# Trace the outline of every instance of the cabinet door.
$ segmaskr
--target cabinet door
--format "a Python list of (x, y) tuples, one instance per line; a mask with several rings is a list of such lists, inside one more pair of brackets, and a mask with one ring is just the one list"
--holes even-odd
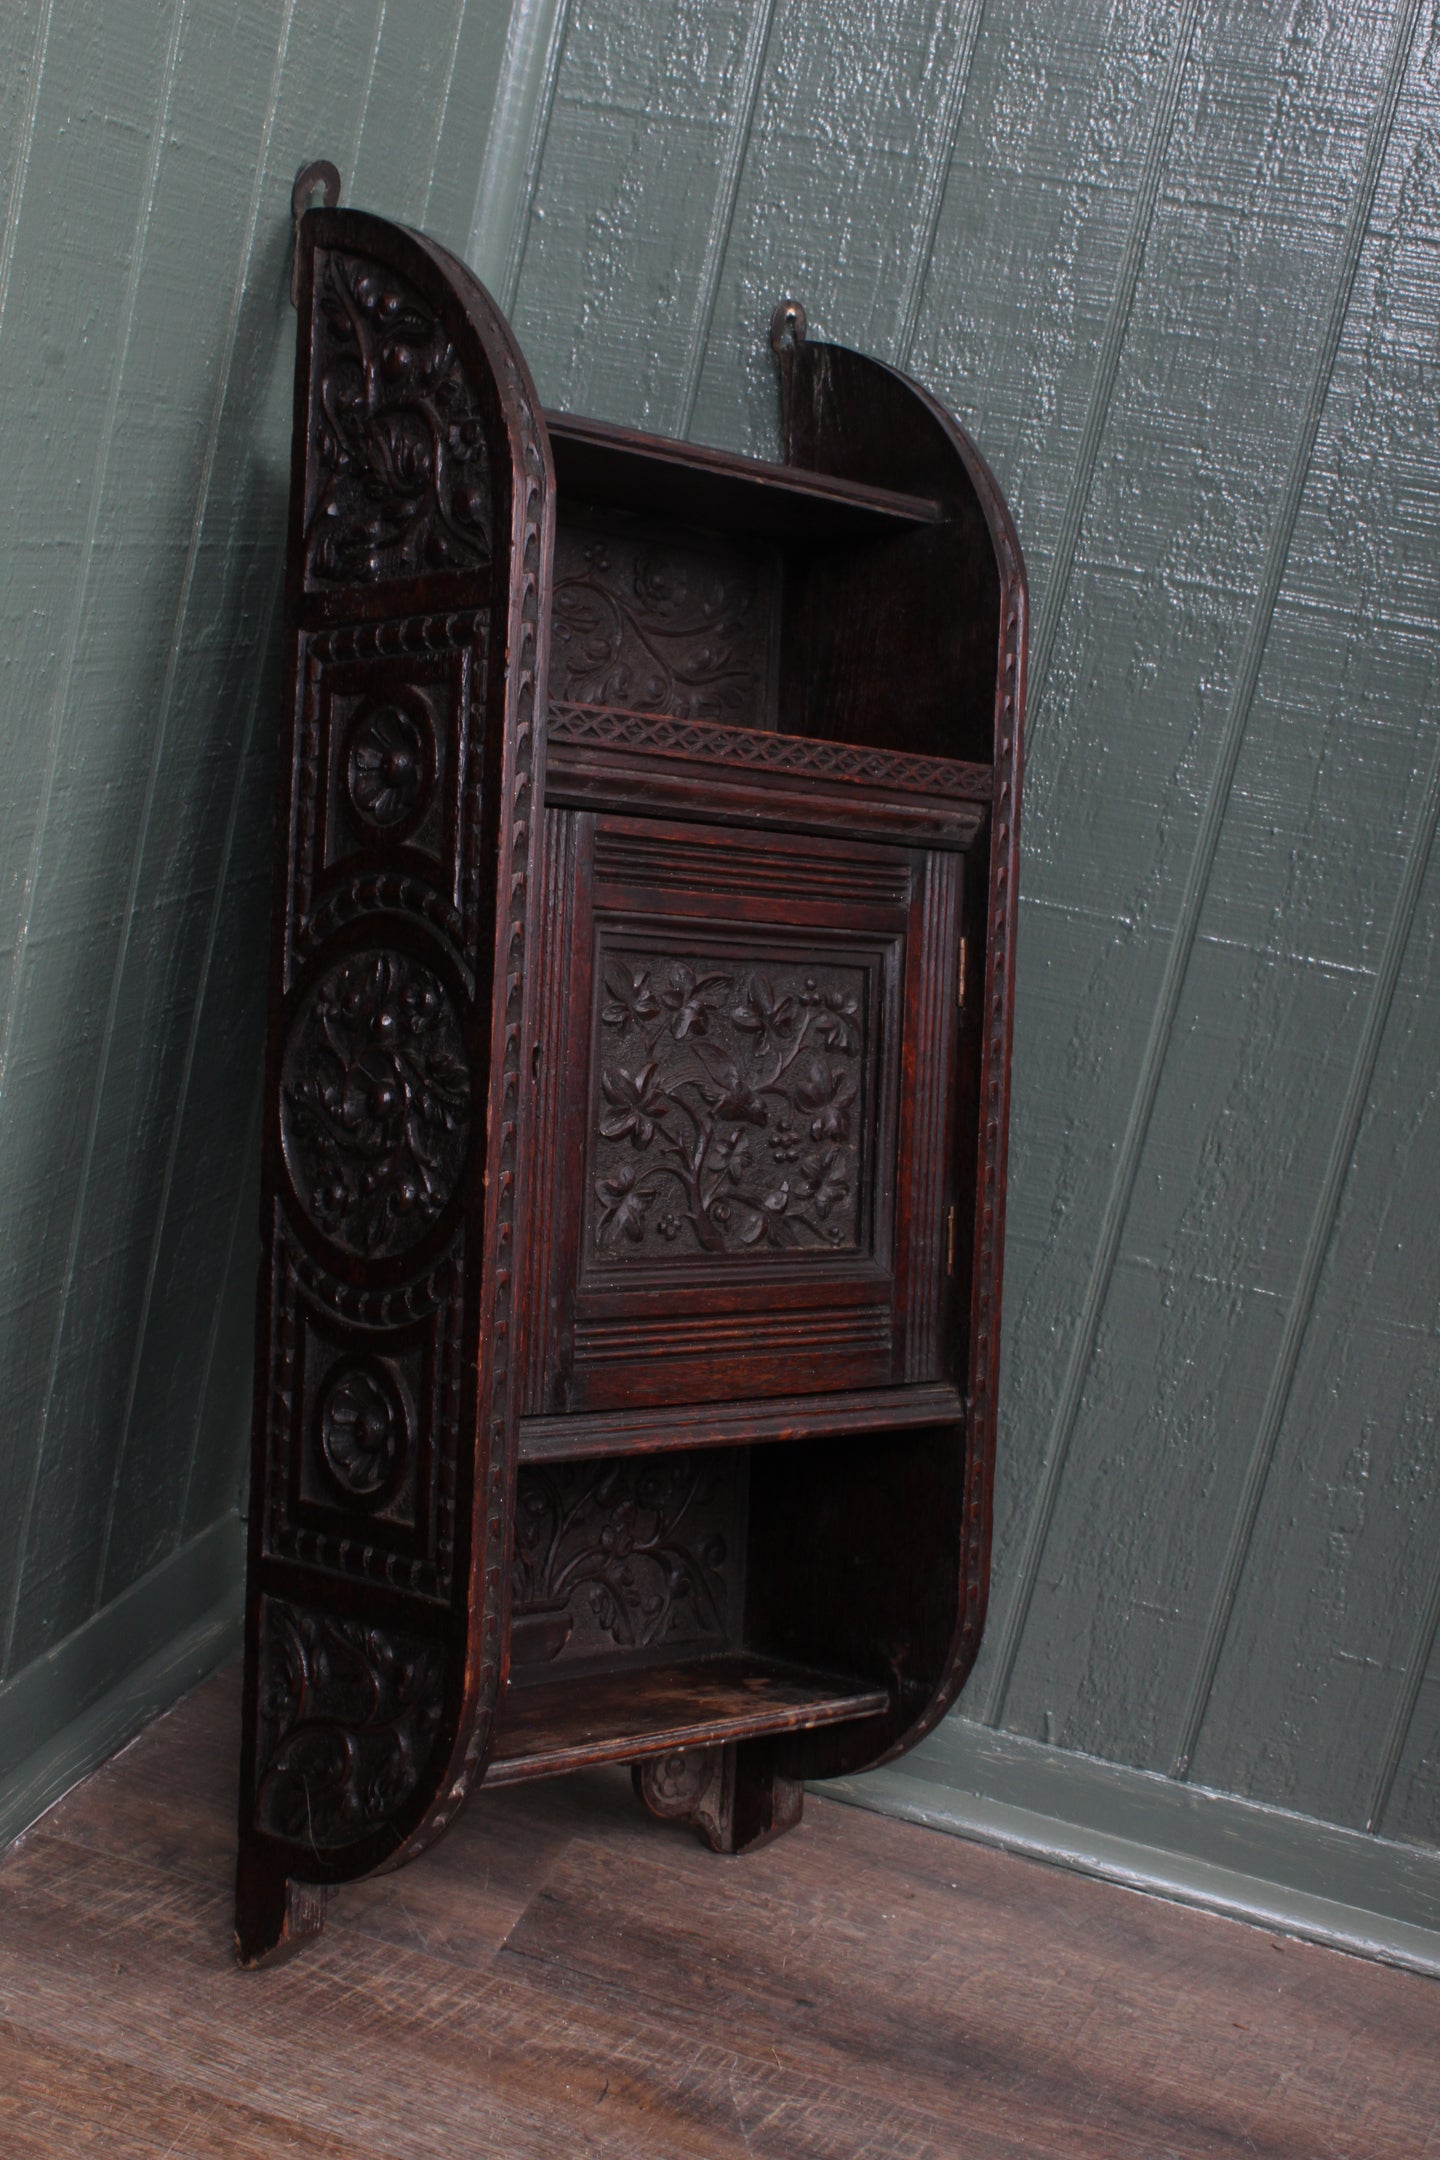
[(548, 811), (547, 964), (535, 1057), (541, 1083), (537, 1300), (548, 1320), (534, 1341), (527, 1409), (550, 1415), (894, 1385), (943, 1378), (957, 966), (962, 859), (953, 852), (601, 810)]

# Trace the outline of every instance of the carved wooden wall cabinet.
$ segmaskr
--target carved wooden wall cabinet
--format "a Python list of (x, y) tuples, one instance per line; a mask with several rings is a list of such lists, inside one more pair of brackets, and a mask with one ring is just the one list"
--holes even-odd
[(809, 339), (798, 306), (776, 314), (786, 463), (774, 466), (542, 410), (508, 326), (468, 269), (431, 241), (372, 216), (328, 206), (301, 219), (281, 800), (268, 1054), (237, 1933), (244, 1962), (282, 1953), (320, 1925), (325, 1887), (414, 1858), (479, 1787), (622, 1760), (655, 1814), (690, 1819), (719, 1851), (749, 1849), (799, 1820), (802, 1782), (892, 1759), (937, 1723), (974, 1662), (986, 1600), (993, 1460), (1026, 609), (1023, 564), (1003, 498), (967, 435), (920, 387), (875, 360)]

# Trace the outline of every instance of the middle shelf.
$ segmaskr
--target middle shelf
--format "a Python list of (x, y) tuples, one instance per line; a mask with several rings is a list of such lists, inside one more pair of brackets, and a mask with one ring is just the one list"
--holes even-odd
[(899, 1431), (949, 1424), (963, 1419), (964, 1407), (957, 1389), (947, 1382), (895, 1388), (864, 1389), (726, 1403), (707, 1403), (676, 1409), (642, 1408), (584, 1414), (522, 1417), (519, 1429), (519, 1462), (526, 1464), (748, 1444)]

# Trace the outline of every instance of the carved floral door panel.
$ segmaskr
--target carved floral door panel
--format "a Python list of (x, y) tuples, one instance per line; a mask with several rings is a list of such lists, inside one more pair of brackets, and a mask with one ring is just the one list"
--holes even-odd
[(549, 1276), (537, 1301), (549, 1323), (533, 1347), (527, 1407), (534, 1415), (877, 1386), (941, 1378), (941, 1289), (933, 1261), (948, 1205), (949, 1092), (960, 893), (958, 855), (709, 823), (560, 809), (547, 812), (552, 964), (541, 994), (542, 1161), (535, 1187)]

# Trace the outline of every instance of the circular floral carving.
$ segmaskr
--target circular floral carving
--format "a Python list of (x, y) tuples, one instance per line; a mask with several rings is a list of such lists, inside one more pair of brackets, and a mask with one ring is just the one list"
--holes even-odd
[(390, 1373), (377, 1362), (349, 1362), (335, 1369), (322, 1392), (317, 1410), (317, 1430), (321, 1451), (331, 1475), (346, 1494), (360, 1501), (376, 1501), (388, 1490), (408, 1448), (408, 1422), (402, 1397)]
[(650, 1768), (650, 1784), (656, 1798), (672, 1802), (693, 1800), (702, 1787), (710, 1770), (710, 1759), (706, 1750), (696, 1750), (686, 1755), (677, 1750), (672, 1754), (656, 1757)]
[(292, 1030), (285, 1060), (281, 1136), (292, 1183), (301, 1207), (335, 1244), (372, 1259), (403, 1252), (420, 1242), (456, 1190), (467, 1145), (471, 1085), (458, 1016), (446, 988), (432, 972), (402, 953), (387, 951), (356, 954), (327, 971), (307, 998)]
[(713, 1750), (693, 1750), (672, 1752), (654, 1759), (646, 1765), (648, 1793), (653, 1803), (662, 1808), (681, 1810), (694, 1802), (705, 1788), (713, 1770)]
[(416, 821), (425, 809), (433, 783), (435, 763), (434, 732), (428, 712), (420, 698), (410, 695), (364, 705), (349, 728), (345, 751), (345, 784), (351, 806), (360, 823), (391, 838)]

